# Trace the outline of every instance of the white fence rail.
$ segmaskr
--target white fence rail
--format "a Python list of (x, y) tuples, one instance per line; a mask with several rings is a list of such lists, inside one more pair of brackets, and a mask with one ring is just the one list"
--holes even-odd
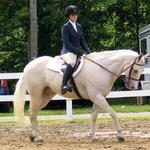
[[(146, 90), (128, 91), (111, 91), (107, 96), (107, 98), (114, 98), (131, 97), (137, 97), (150, 96), (150, 89), (146, 89)], [(51, 100), (66, 100), (66, 115), (67, 119), (72, 119), (72, 99), (70, 99), (60, 96), (61, 95), (57, 95)], [(10, 79), (14, 80), (15, 79), (19, 79), (22, 73), (0, 73), (0, 80), (3, 79), (8, 79), (6, 80)], [(0, 102), (4, 102), (13, 101), (13, 95), (0, 95)], [(150, 68), (145, 68), (143, 74), (150, 74)], [(30, 100), (28, 95), (26, 95), (25, 98), (26, 101), (29, 101)], [(150, 82), (150, 81), (148, 81), (146, 82)]]

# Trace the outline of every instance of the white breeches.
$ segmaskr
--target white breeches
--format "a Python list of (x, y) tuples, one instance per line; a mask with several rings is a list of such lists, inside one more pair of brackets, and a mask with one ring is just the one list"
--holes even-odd
[(76, 63), (77, 55), (74, 54), (74, 53), (68, 52), (70, 53), (67, 53), (60, 56), (65, 60), (66, 63), (72, 65), (70, 66), (74, 67)]

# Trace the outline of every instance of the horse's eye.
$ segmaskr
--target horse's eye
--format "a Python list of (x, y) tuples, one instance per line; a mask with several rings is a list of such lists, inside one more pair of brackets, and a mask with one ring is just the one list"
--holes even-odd
[(138, 73), (138, 70), (134, 70), (134, 73)]

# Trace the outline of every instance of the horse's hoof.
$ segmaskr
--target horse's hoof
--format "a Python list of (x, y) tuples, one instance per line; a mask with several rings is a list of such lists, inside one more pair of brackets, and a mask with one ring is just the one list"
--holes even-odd
[(92, 141), (92, 143), (99, 143), (99, 142), (98, 138), (93, 138)]
[(29, 136), (29, 140), (32, 142), (33, 142), (35, 138), (31, 133)]
[(121, 143), (125, 142), (125, 138), (121, 136), (117, 136), (117, 139), (119, 143)]
[(44, 141), (43, 141), (42, 137), (37, 137), (39, 138), (35, 138), (34, 141), (37, 145), (39, 145), (43, 144)]

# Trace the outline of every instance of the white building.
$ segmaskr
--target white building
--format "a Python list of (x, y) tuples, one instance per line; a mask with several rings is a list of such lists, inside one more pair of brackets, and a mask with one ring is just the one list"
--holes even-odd
[[(145, 26), (141, 28), (140, 27), (139, 34), (139, 43), (140, 53), (146, 54), (146, 53), (150, 54), (150, 24), (149, 24)], [(149, 80), (150, 82), (150, 75), (145, 75), (144, 78), (144, 80)], [(149, 56), (148, 64), (145, 65), (146, 68), (150, 67), (150, 58)]]

